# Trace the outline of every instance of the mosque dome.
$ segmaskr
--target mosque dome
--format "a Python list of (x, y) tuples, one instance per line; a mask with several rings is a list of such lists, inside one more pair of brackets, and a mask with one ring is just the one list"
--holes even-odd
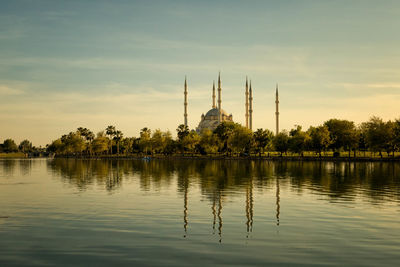
[[(218, 119), (218, 117), (219, 113), (218, 108), (214, 108), (210, 109), (207, 113), (206, 112), (205, 119), (214, 119), (214, 116), (217, 121)], [(222, 108), (221, 110), (221, 114), (224, 118), (224, 116), (229, 117), (228, 113), (226, 113)]]
[[(199, 134), (200, 133), (206, 128), (211, 130), (212, 131), (216, 129), (219, 124), (218, 119), (219, 112), (218, 108), (212, 108), (205, 114), (207, 115), (202, 114), (200, 123), (199, 124), (196, 130)], [(222, 109), (221, 108), (221, 113), (222, 121), (233, 121), (232, 116), (232, 114), (228, 115), (228, 113)]]

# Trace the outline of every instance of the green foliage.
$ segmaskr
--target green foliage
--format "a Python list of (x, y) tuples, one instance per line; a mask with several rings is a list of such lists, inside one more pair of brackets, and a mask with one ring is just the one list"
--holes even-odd
[(258, 152), (261, 157), (261, 153), (263, 153), (266, 149), (271, 148), (272, 141), (274, 137), (273, 132), (267, 129), (264, 129), (266, 130), (260, 128), (255, 131), (253, 135), (255, 144), (254, 143), (257, 154)]
[(186, 135), (182, 141), (183, 147), (186, 150), (190, 152), (194, 153), (195, 151), (196, 146), (200, 143), (200, 136), (194, 131), (190, 131), (188, 135)]
[(7, 153), (18, 152), (18, 148), (14, 140), (12, 139), (6, 139), (3, 143), (2, 150), (3, 148), (3, 151)]
[(307, 131), (310, 137), (310, 149), (316, 152), (321, 156), (321, 151), (326, 151), (331, 143), (330, 133), (328, 127), (324, 125), (322, 125), (317, 127), (313, 127), (311, 126)]
[(233, 122), (225, 122), (227, 121), (220, 123), (214, 131), (214, 134), (216, 134), (218, 138), (219, 142), (219, 151), (222, 152), (228, 152), (228, 139), (232, 134), (235, 128), (237, 127), (241, 127), (241, 125)]
[(235, 124), (235, 126), (230, 133), (229, 138), (228, 136), (227, 144), (229, 149), (234, 152), (239, 153), (249, 152), (253, 144), (253, 136), (251, 130), (238, 124)]
[(24, 139), (26, 140), (21, 141), (20, 145), (18, 146), (20, 147), (18, 147), (21, 152), (26, 153), (31, 152), (33, 149), (32, 143), (28, 140)]
[(359, 133), (356, 128), (354, 122), (346, 120), (330, 119), (323, 124), (327, 126), (330, 133), (330, 138), (332, 142), (331, 145), (334, 150), (338, 150), (342, 149), (349, 150), (354, 149), (358, 147), (359, 139)]
[(166, 153), (167, 147), (168, 147), (169, 151), (171, 148), (172, 136), (170, 132), (169, 131), (163, 132), (159, 129), (158, 129), (156, 130), (155, 130), (152, 136), (151, 140), (153, 151), (155, 151), (157, 153)]
[(290, 137), (288, 141), (288, 146), (289, 150), (295, 153), (299, 153), (299, 154), (303, 155), (303, 152), (310, 147), (310, 143), (311, 139), (308, 133), (303, 131), (301, 126), (297, 126), (297, 128), (296, 129), (292, 129), (289, 133)]
[(100, 155), (106, 152), (107, 152), (108, 149), (109, 139), (103, 135), (98, 135), (93, 141), (91, 147), (92, 145), (92, 150), (95, 154)]
[(372, 151), (377, 152), (387, 151), (388, 153), (395, 150), (396, 146), (396, 142), (397, 138), (396, 135), (398, 124), (397, 122), (390, 122), (392, 121), (384, 122), (381, 118), (373, 116), (375, 117), (371, 117), (369, 121), (362, 124), (361, 128), (365, 136), (366, 143)]
[(212, 132), (212, 131), (208, 129), (204, 129), (201, 134), (200, 145), (201, 148), (205, 155), (206, 154), (217, 153), (218, 151), (218, 139), (217, 135)]
[(152, 151), (151, 132), (151, 130), (146, 127), (140, 131), (140, 135), (139, 146), (141, 152), (147, 153), (151, 153)]
[(183, 124), (180, 124), (176, 130), (177, 131), (177, 135), (179, 140), (180, 141), (182, 142), (184, 138), (188, 135), (189, 135), (189, 128)]
[(277, 134), (273, 140), (273, 145), (276, 151), (280, 152), (282, 156), (282, 154), (287, 152), (289, 148), (289, 137), (288, 132), (284, 130), (284, 131), (281, 132)]

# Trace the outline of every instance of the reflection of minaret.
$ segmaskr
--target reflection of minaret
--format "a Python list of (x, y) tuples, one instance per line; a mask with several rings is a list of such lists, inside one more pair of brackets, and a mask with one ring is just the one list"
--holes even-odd
[(188, 212), (188, 188), (187, 183), (185, 183), (184, 188), (184, 230), (185, 232), (184, 237), (186, 237), (187, 231), (188, 222), (187, 218)]
[(218, 123), (222, 122), (222, 119), (221, 114), (222, 116), (221, 109), (221, 85), (220, 74), (219, 72), (218, 81)]
[(219, 194), (219, 201), (218, 212), (217, 214), (219, 223), (218, 228), (218, 233), (220, 238), (219, 241), (221, 244), (222, 238), (222, 215), (221, 217), (222, 209), (222, 197), (220, 192)]
[(188, 126), (187, 119), (187, 84), (186, 77), (185, 75), (184, 90), (184, 125), (187, 126)]
[(276, 84), (276, 101), (275, 99), (276, 107), (276, 113), (275, 111), (276, 119), (276, 136), (279, 132), (279, 101), (278, 88), (278, 84)]
[(246, 77), (245, 94), (245, 122), (246, 128), (249, 128), (249, 97), (248, 84), (247, 75)]
[(215, 87), (215, 81), (213, 81), (213, 87), (212, 102), (212, 108), (216, 108), (216, 102)]
[(251, 179), (248, 188), (247, 186), (246, 193), (246, 215), (247, 219), (246, 223), (247, 229), (247, 236), (245, 237), (248, 237), (249, 232), (252, 232), (253, 218), (253, 184)]
[(253, 123), (252, 112), (253, 114), (252, 103), (253, 98), (252, 95), (252, 91), (251, 80), (250, 80), (249, 97), (249, 129), (252, 130), (252, 121)]
[(213, 216), (213, 234), (215, 234), (215, 230), (216, 218), (216, 197), (214, 193), (213, 198), (212, 210)]
[(280, 194), (279, 179), (280, 178), (276, 177), (276, 213), (277, 225), (279, 226), (280, 221), (278, 220), (280, 220), (279, 215), (280, 217)]

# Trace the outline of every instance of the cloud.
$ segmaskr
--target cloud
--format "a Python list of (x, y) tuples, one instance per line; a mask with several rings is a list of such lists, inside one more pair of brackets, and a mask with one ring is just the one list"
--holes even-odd
[(8, 86), (4, 85), (0, 85), (0, 95), (4, 95), (2, 96), (9, 95), (20, 95), (24, 93), (22, 90), (14, 88), (12, 88)]

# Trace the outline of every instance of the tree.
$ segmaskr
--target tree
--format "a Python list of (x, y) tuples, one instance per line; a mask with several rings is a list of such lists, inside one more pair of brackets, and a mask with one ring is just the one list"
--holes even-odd
[(139, 146), (141, 151), (147, 154), (148, 152), (152, 153), (152, 149), (151, 134), (151, 130), (146, 127), (140, 131), (140, 137)]
[(81, 136), (86, 140), (86, 146), (90, 155), (92, 154), (91, 148), (92, 148), (91, 144), (95, 136), (94, 136), (93, 132), (86, 128), (80, 127), (77, 129), (77, 133)]
[(282, 154), (287, 152), (288, 148), (289, 137), (288, 132), (284, 130), (285, 131), (282, 131), (275, 136), (273, 140), (273, 145), (276, 151), (280, 152), (282, 157)]
[(24, 139), (26, 140), (23, 140), (20, 144), (18, 148), (20, 148), (18, 149), (24, 153), (31, 152), (33, 148), (32, 143), (28, 140)]
[(303, 156), (303, 152), (306, 150), (309, 145), (311, 139), (308, 133), (303, 131), (302, 132), (302, 128), (299, 124), (296, 128), (297, 129), (292, 129), (289, 134), (290, 136), (288, 143), (289, 150), (295, 153), (301, 154), (301, 156)]
[(307, 131), (310, 136), (310, 143), (311, 149), (317, 153), (319, 153), (320, 158), (321, 156), (322, 151), (326, 151), (329, 146), (331, 143), (330, 134), (327, 126), (323, 125), (317, 127), (313, 127), (311, 126)]
[(199, 142), (202, 152), (206, 154), (215, 153), (218, 151), (218, 138), (210, 129), (204, 128), (201, 134), (200, 143)]
[(260, 157), (261, 157), (261, 153), (263, 153), (266, 148), (269, 147), (273, 139), (273, 134), (271, 130), (265, 129), (265, 130), (261, 128), (255, 131), (253, 135), (254, 137), (256, 152), (258, 152)]
[(232, 136), (233, 130), (234, 132), (235, 127), (240, 127), (242, 126), (238, 124), (233, 122), (227, 121), (223, 121), (225, 122), (220, 123), (214, 131), (214, 134), (216, 134), (219, 140), (219, 146), (220, 146), (219, 150), (222, 152), (228, 152), (229, 148), (228, 147), (228, 139), (231, 134)]
[(74, 153), (72, 154), (78, 153), (82, 154), (82, 152), (85, 148), (85, 142), (79, 133), (80, 132), (71, 132), (67, 135), (63, 135), (61, 138), (63, 153), (68, 153), (66, 154)]
[(200, 143), (200, 136), (194, 131), (190, 131), (188, 135), (184, 137), (183, 142), (182, 140), (183, 148), (183, 149), (188, 151), (194, 153), (195, 151), (196, 146)]
[(64, 146), (61, 140), (62, 139), (56, 139), (58, 140), (54, 140), (47, 148), (47, 151), (53, 153), (62, 153), (63, 151), (63, 146)]
[(92, 149), (95, 154), (101, 154), (107, 151), (108, 151), (109, 143), (109, 139), (105, 136), (104, 131), (100, 131), (102, 132), (98, 132), (96, 138), (93, 139), (92, 144)]
[(116, 131), (116, 130), (115, 126), (111, 126), (111, 125), (107, 127), (105, 131), (106, 131), (106, 136), (110, 137), (109, 138), (109, 151), (111, 155), (112, 153), (112, 138), (113, 138)]
[(330, 119), (323, 124), (328, 127), (330, 133), (330, 137), (332, 142), (332, 148), (336, 151), (342, 148), (349, 151), (349, 156), (352, 149), (356, 149), (358, 147), (359, 139), (359, 133), (356, 128), (354, 122), (346, 120)]
[(382, 151), (394, 151), (396, 142), (395, 134), (396, 130), (396, 123), (389, 122), (385, 123), (381, 118), (373, 116), (368, 122), (363, 123), (361, 127), (364, 129), (366, 142), (368, 146), (371, 150), (375, 152), (379, 152), (379, 154), (382, 158)]
[(189, 136), (189, 131), (190, 133), (188, 126), (183, 125), (185, 124), (180, 124), (176, 130), (177, 132), (177, 136), (179, 140), (180, 141), (182, 141), (188, 134)]
[(394, 127), (393, 131), (394, 135), (394, 143), (397, 150), (400, 149), (400, 118), (394, 121)]
[(7, 153), (18, 152), (18, 148), (14, 140), (12, 139), (6, 139), (3, 143), (3, 151)]
[(117, 145), (117, 155), (119, 155), (119, 147), (120, 141), (123, 137), (123, 133), (119, 130), (117, 130), (114, 132), (114, 136), (113, 140), (115, 140)]
[(171, 133), (169, 131), (165, 132), (163, 132), (159, 129), (155, 130), (152, 136), (152, 144), (153, 150), (157, 153), (164, 153), (166, 148), (168, 145), (168, 144), (172, 139)]
[(235, 125), (235, 126), (232, 131), (227, 140), (228, 148), (232, 151), (239, 153), (249, 152), (253, 140), (252, 131), (249, 129), (240, 125)]

